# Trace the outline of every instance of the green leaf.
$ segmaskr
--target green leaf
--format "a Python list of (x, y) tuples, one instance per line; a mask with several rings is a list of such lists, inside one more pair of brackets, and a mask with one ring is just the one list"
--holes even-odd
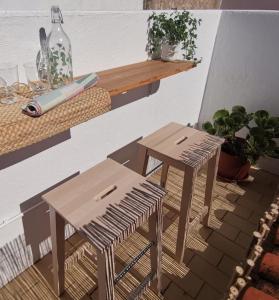
[(267, 126), (270, 128), (279, 128), (279, 117), (270, 117), (267, 121)]
[(263, 118), (265, 119), (269, 118), (269, 113), (266, 111), (264, 110), (260, 110), (254, 113), (255, 117), (263, 119)]
[(214, 135), (216, 132), (216, 130), (213, 126), (211, 122), (206, 122), (203, 124), (202, 125), (203, 130), (204, 130), (208, 133)]
[(263, 140), (265, 136), (265, 130), (263, 128), (259, 127), (253, 127), (250, 129), (250, 133), (255, 139), (259, 140)]
[(232, 112), (243, 113), (241, 114), (246, 114), (246, 110), (245, 107), (238, 105), (237, 106), (233, 106), (232, 108)]
[(216, 119), (224, 118), (229, 116), (229, 111), (225, 109), (221, 109), (221, 110), (216, 111), (214, 115), (213, 116), (213, 120), (218, 120)]

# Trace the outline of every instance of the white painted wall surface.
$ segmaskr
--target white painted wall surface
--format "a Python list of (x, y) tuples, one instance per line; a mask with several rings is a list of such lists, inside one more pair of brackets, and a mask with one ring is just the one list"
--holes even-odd
[(221, 17), (213, 55), (205, 92), (199, 121), (200, 123), (210, 119), (213, 114), (217, 109), (224, 108), (230, 108), (234, 105), (241, 104), (245, 106), (250, 113), (260, 109), (265, 109), (274, 115), (279, 115), (279, 61), (278, 57), (279, 41), (279, 12), (256, 12), (224, 11)]
[[(195, 15), (203, 19), (202, 25), (199, 31), (198, 50), (197, 56), (203, 56), (203, 62), (196, 69), (162, 80), (159, 89), (155, 94), (114, 110), (71, 129), (71, 139), (8, 167), (0, 171), (0, 221), (7, 220), (21, 213), (20, 205), (35, 195), (78, 171), (82, 172), (104, 159), (112, 152), (141, 136), (146, 135), (171, 121), (177, 121), (185, 124), (189, 122), (195, 123), (198, 119), (203, 94), (212, 53), (220, 15), (220, 11), (194, 11)], [(65, 15), (65, 29), (71, 38), (73, 49), (74, 72), (76, 75), (140, 61), (146, 60), (145, 46), (146, 42), (147, 18), (150, 12), (75, 12)], [(11, 16), (4, 13), (0, 16), (0, 62), (12, 60), (20, 64), (33, 58), (38, 48), (38, 30), (41, 25), (49, 28), (49, 18), (44, 12), (40, 13), (32, 12), (20, 13), (16, 12)], [(12, 240), (23, 232), (22, 222), (19, 218), (0, 229), (0, 246)]]
[(143, 0), (0, 0), (0, 10), (14, 10), (18, 11), (23, 10), (23, 11), (38, 10), (49, 10), (51, 5), (59, 5), (61, 9), (74, 10), (79, 10), (108, 11), (118, 11), (125, 10), (123, 11), (134, 10), (143, 10)]

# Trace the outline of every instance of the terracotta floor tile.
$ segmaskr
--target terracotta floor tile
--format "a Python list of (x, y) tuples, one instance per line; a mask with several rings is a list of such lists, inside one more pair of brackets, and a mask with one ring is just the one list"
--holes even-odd
[(214, 247), (215, 247), (232, 258), (238, 260), (236, 261), (241, 261), (241, 260), (245, 254), (245, 250), (241, 247), (235, 244), (235, 242), (233, 242), (219, 234), (220, 233), (213, 232), (211, 236), (209, 237), (208, 242), (208, 243)]
[[(238, 235), (240, 231), (238, 228), (226, 222), (223, 222), (218, 221), (216, 222), (212, 222), (212, 224), (211, 225), (215, 232), (217, 232), (227, 238), (233, 241)], [(226, 217), (225, 215), (224, 220), (225, 221)]]
[(224, 255), (218, 266), (218, 269), (228, 276), (230, 277), (231, 276), (235, 266), (239, 263), (235, 260), (225, 255)]
[(226, 287), (228, 283), (229, 279), (230, 278), (209, 263), (208, 263), (203, 259), (198, 256), (195, 256), (191, 261), (189, 265), (189, 268), (202, 279), (211, 286), (215, 289), (221, 293), (223, 292)]
[(180, 277), (172, 275), (167, 274), (171, 280), (173, 282), (181, 289), (189, 295), (194, 298), (196, 297), (199, 291), (203, 284), (203, 282), (199, 277), (194, 274), (189, 270), (187, 274), (182, 277)]
[(202, 288), (197, 298), (195, 299), (200, 300), (221, 300), (222, 298), (222, 294), (218, 293), (216, 290), (209, 286), (210, 285), (205, 284)]
[(169, 286), (169, 287), (164, 294), (164, 300), (191, 300), (194, 299), (189, 296), (181, 289), (173, 283)]
[(242, 232), (241, 231), (235, 241), (238, 245), (242, 246), (245, 250), (246, 249), (250, 246), (252, 239), (252, 235), (248, 235)]
[(249, 235), (251, 235), (256, 228), (255, 224), (252, 224), (248, 221), (235, 215), (235, 214), (229, 212), (224, 218), (224, 222), (228, 223), (236, 228)]

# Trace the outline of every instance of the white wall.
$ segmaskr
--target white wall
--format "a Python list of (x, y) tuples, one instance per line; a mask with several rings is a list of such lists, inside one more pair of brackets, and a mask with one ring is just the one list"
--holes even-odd
[[(146, 135), (171, 121), (177, 121), (185, 124), (189, 122), (193, 123), (197, 122), (219, 20), (220, 12), (216, 11), (198, 12), (194, 14), (203, 20), (199, 31), (198, 50), (197, 57), (203, 56), (203, 61), (196, 69), (162, 80), (158, 91), (154, 94), (119, 108), (71, 129), (71, 138), (46, 150), (10, 166), (0, 171), (0, 221), (9, 220), (22, 212), (22, 203), (67, 177), (79, 171), (83, 171), (99, 162), (112, 152), (141, 136)], [(150, 12), (77, 12), (65, 17), (65, 28), (71, 39), (73, 48), (74, 71), (76, 75), (140, 61), (148, 59), (145, 52), (146, 41), (147, 19)], [(38, 28), (43, 25), (47, 27), (49, 23), (49, 17), (44, 13), (18, 12), (8, 16), (4, 14), (0, 17), (0, 61), (12, 60), (17, 61), (20, 65), (25, 61), (34, 58), (38, 47), (37, 34)], [(0, 229), (0, 246), (12, 240), (23, 232), (21, 219), (16, 218), (15, 221), (9, 223)], [(42, 224), (39, 230), (48, 224)]]
[(118, 11), (125, 10), (143, 10), (143, 0), (0, 0), (0, 10), (22, 10), (26, 11), (35, 10), (49, 10), (52, 5), (59, 5), (61, 9), (72, 10), (87, 10), (110, 11), (114, 10)]
[(260, 109), (265, 109), (274, 115), (279, 115), (279, 61), (278, 57), (279, 41), (279, 12), (266, 12), (224, 11), (221, 17), (209, 74), (205, 91), (201, 113), (199, 119), (200, 123), (210, 119), (216, 110), (222, 108), (230, 108), (234, 105), (241, 104), (245, 106), (250, 113)]

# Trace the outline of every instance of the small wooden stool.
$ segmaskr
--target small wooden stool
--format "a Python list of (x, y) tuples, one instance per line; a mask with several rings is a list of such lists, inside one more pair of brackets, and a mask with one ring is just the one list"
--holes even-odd
[[(182, 195), (179, 219), (177, 239), (175, 256), (178, 262), (182, 262), (184, 255), (186, 238), (190, 227), (195, 225), (199, 220), (203, 218), (203, 224), (208, 225), (212, 198), (213, 187), (215, 182), (220, 150), (223, 139), (213, 136), (201, 131), (175, 123), (171, 123), (139, 141), (139, 173), (145, 176), (149, 155), (163, 162), (161, 181), (161, 186), (165, 188), (169, 166), (171, 166), (184, 171), (184, 178)], [(190, 214), (194, 185), (198, 170), (208, 162), (208, 166), (204, 208), (197, 218), (190, 223)]]
[[(150, 249), (151, 267), (151, 272), (132, 293), (129, 299), (138, 299), (154, 279), (153, 283), (159, 294), (161, 289), (161, 253), (162, 217), (162, 199), (165, 193), (160, 187), (149, 182), (143, 177), (108, 158), (103, 162), (67, 182), (44, 195), (43, 199), (50, 205), (50, 217), (55, 291), (59, 297), (64, 292), (64, 263), (65, 259), (64, 248), (64, 230), (65, 220), (71, 224), (79, 233), (93, 244), (97, 251), (97, 263), (99, 300), (111, 300), (115, 298), (114, 286), (145, 253)], [(115, 277), (114, 248), (131, 234), (149, 219), (149, 235), (150, 243)]]

